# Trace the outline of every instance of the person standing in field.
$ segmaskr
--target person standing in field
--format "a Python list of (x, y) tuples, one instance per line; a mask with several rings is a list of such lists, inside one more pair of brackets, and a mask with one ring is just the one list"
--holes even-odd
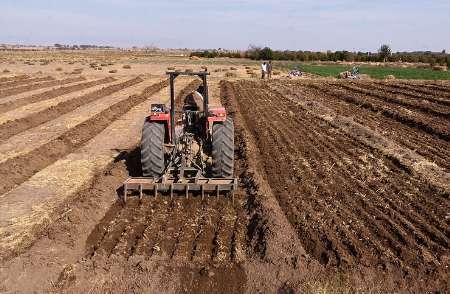
[(270, 60), (267, 65), (267, 73), (268, 79), (271, 79), (272, 77), (272, 72), (273, 68), (272, 67), (272, 63)]
[(265, 78), (267, 71), (267, 66), (266, 62), (263, 62), (263, 64), (261, 66), (262, 77), (260, 78), (264, 79), (265, 79)]

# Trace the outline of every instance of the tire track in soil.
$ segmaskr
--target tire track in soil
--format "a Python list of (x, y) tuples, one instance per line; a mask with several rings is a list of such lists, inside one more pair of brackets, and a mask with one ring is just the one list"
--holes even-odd
[(40, 82), (55, 80), (53, 77), (48, 76), (46, 77), (35, 78), (22, 80), (14, 81), (3, 83), (0, 84), (0, 93), (3, 91), (9, 89), (7, 88), (12, 88), (26, 84), (28, 84)]
[(43, 93), (26, 97), (22, 99), (7, 102), (7, 103), (0, 104), (0, 114), (28, 104), (51, 99), (55, 98), (59, 96), (79, 91), (99, 85), (110, 83), (115, 81), (116, 79), (110, 77), (100, 79), (83, 83), (53, 89)]
[[(383, 158), (374, 151), (369, 152), (373, 157), (370, 169), (361, 164), (356, 164), (361, 156), (368, 153), (367, 147), (321, 122), (277, 95), (273, 97), (258, 84), (239, 82), (235, 86), (242, 113), (254, 130), (255, 138), (265, 154), (265, 167), (272, 187), (276, 192), (289, 220), (298, 231), (305, 246), (318, 260), (338, 267), (360, 263), (372, 266), (379, 264), (398, 269), (409, 276), (413, 280), (417, 277), (426, 277), (441, 288), (444, 282), (442, 259), (448, 251), (448, 224), (444, 221), (446, 213), (444, 207), (448, 207), (446, 196), (434, 190)], [(283, 173), (288, 167), (297, 169), (300, 173), (297, 180), (291, 176)], [(383, 179), (387, 183), (377, 183), (378, 170), (386, 173)], [(289, 117), (279, 113), (288, 113), (288, 110), (295, 111), (297, 115)], [(413, 210), (411, 202), (418, 202), (419, 210)], [(326, 176), (326, 167), (333, 163), (329, 169), (330, 176)], [(387, 187), (385, 191), (379, 191), (380, 185)], [(301, 165), (297, 165), (296, 161), (307, 161)], [(425, 210), (430, 218), (423, 216)]]
[(112, 85), (77, 98), (62, 102), (54, 106), (36, 113), (27, 117), (8, 122), (4, 124), (0, 125), (0, 140), (6, 140), (19, 133), (27, 130), (52, 120), (62, 115), (70, 112), (81, 106), (89, 103), (112, 94), (126, 88), (134, 85), (142, 81), (142, 79), (138, 77), (119, 84)]
[[(0, 186), (0, 195), (10, 190), (24, 182), (37, 172), (48, 166), (57, 160), (73, 152), (98, 134), (114, 121), (118, 119), (132, 108), (137, 105), (143, 102), (155, 93), (167, 86), (167, 80), (148, 87), (140, 95), (133, 95), (113, 105), (81, 124), (73, 128), (51, 141), (28, 153), (8, 160), (0, 164), (0, 173), (4, 175), (3, 180)], [(109, 87), (108, 92), (112, 93), (143, 81), (139, 77), (124, 83)]]
[(0, 91), (0, 98), (2, 98), (27, 92), (39, 89), (68, 84), (76, 82), (84, 81), (86, 79), (83, 77), (78, 77), (74, 78), (71, 78), (46, 82), (18, 87), (4, 90), (5, 91)]
[(450, 150), (448, 147), (448, 143), (420, 130), (401, 123), (384, 116), (381, 116), (367, 109), (345, 101), (336, 99), (335, 96), (330, 95), (328, 89), (322, 89), (318, 90), (309, 86), (304, 83), (277, 83), (269, 85), (271, 90), (282, 95), (281, 91), (290, 95), (293, 99), (302, 100), (302, 97), (314, 97), (320, 103), (329, 107), (338, 114), (353, 118), (357, 123), (367, 126), (373, 130), (377, 130), (385, 136), (395, 142), (417, 152), (417, 153), (442, 167), (448, 172), (450, 169)]

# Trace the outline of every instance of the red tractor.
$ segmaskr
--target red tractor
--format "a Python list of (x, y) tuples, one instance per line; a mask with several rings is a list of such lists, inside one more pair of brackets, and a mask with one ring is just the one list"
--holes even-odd
[[(237, 179), (233, 177), (234, 153), (234, 128), (232, 118), (227, 116), (226, 110), (222, 107), (210, 107), (208, 97), (207, 72), (168, 72), (170, 80), (170, 109), (164, 104), (152, 104), (149, 115), (145, 120), (142, 133), (141, 146), (141, 160), (143, 177), (135, 178), (129, 178), (124, 184), (124, 199), (126, 200), (129, 191), (139, 191), (139, 196), (143, 197), (143, 191), (148, 190), (152, 191), (156, 197), (158, 192), (169, 193), (172, 198), (174, 191), (184, 192), (187, 198), (190, 192), (198, 191), (203, 198), (206, 193), (215, 193), (218, 197), (221, 192), (233, 192), (237, 187)], [(202, 84), (198, 89), (184, 98), (181, 109), (176, 111), (174, 81), (177, 77), (182, 76), (197, 76), (201, 78)]]

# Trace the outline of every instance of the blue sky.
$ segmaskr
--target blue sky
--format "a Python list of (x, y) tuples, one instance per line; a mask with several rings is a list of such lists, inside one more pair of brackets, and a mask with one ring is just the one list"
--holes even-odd
[(89, 44), (123, 46), (156, 46), (164, 48), (214, 48), (245, 49), (251, 44), (279, 49), (308, 50), (330, 50), (375, 51), (383, 43), (390, 44), (395, 51), (416, 50), (450, 51), (450, 0), (382, 0), (374, 1), (352, 0), (223, 0), (68, 0), (0, 0), (0, 43), (45, 44), (61, 43), (68, 44)]

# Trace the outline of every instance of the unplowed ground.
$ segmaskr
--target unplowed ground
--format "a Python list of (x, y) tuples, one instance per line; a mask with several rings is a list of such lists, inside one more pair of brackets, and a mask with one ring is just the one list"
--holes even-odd
[[(278, 81), (263, 82), (210, 80), (211, 103), (224, 105), (235, 124), (235, 175), (240, 179), (234, 202), (227, 195), (210, 195), (203, 200), (197, 195), (171, 197), (147, 195), (141, 200), (131, 197), (125, 205), (120, 199), (122, 183), (128, 176), (141, 176), (139, 141), (140, 131), (145, 113), (152, 102), (168, 102), (167, 80), (160, 77), (87, 78), (36, 80), (26, 76), (0, 79), (0, 171), (2, 178), (0, 189), (0, 245), (2, 262), (0, 268), (0, 292), (112, 293), (323, 293), (425, 291), (448, 292), (449, 241), (450, 229), (448, 222), (450, 181), (449, 176), (450, 89), (444, 84), (423, 84), (392, 82)], [(199, 85), (192, 79), (177, 79), (177, 102)], [(24, 109), (26, 114), (10, 120), (19, 109)]]

